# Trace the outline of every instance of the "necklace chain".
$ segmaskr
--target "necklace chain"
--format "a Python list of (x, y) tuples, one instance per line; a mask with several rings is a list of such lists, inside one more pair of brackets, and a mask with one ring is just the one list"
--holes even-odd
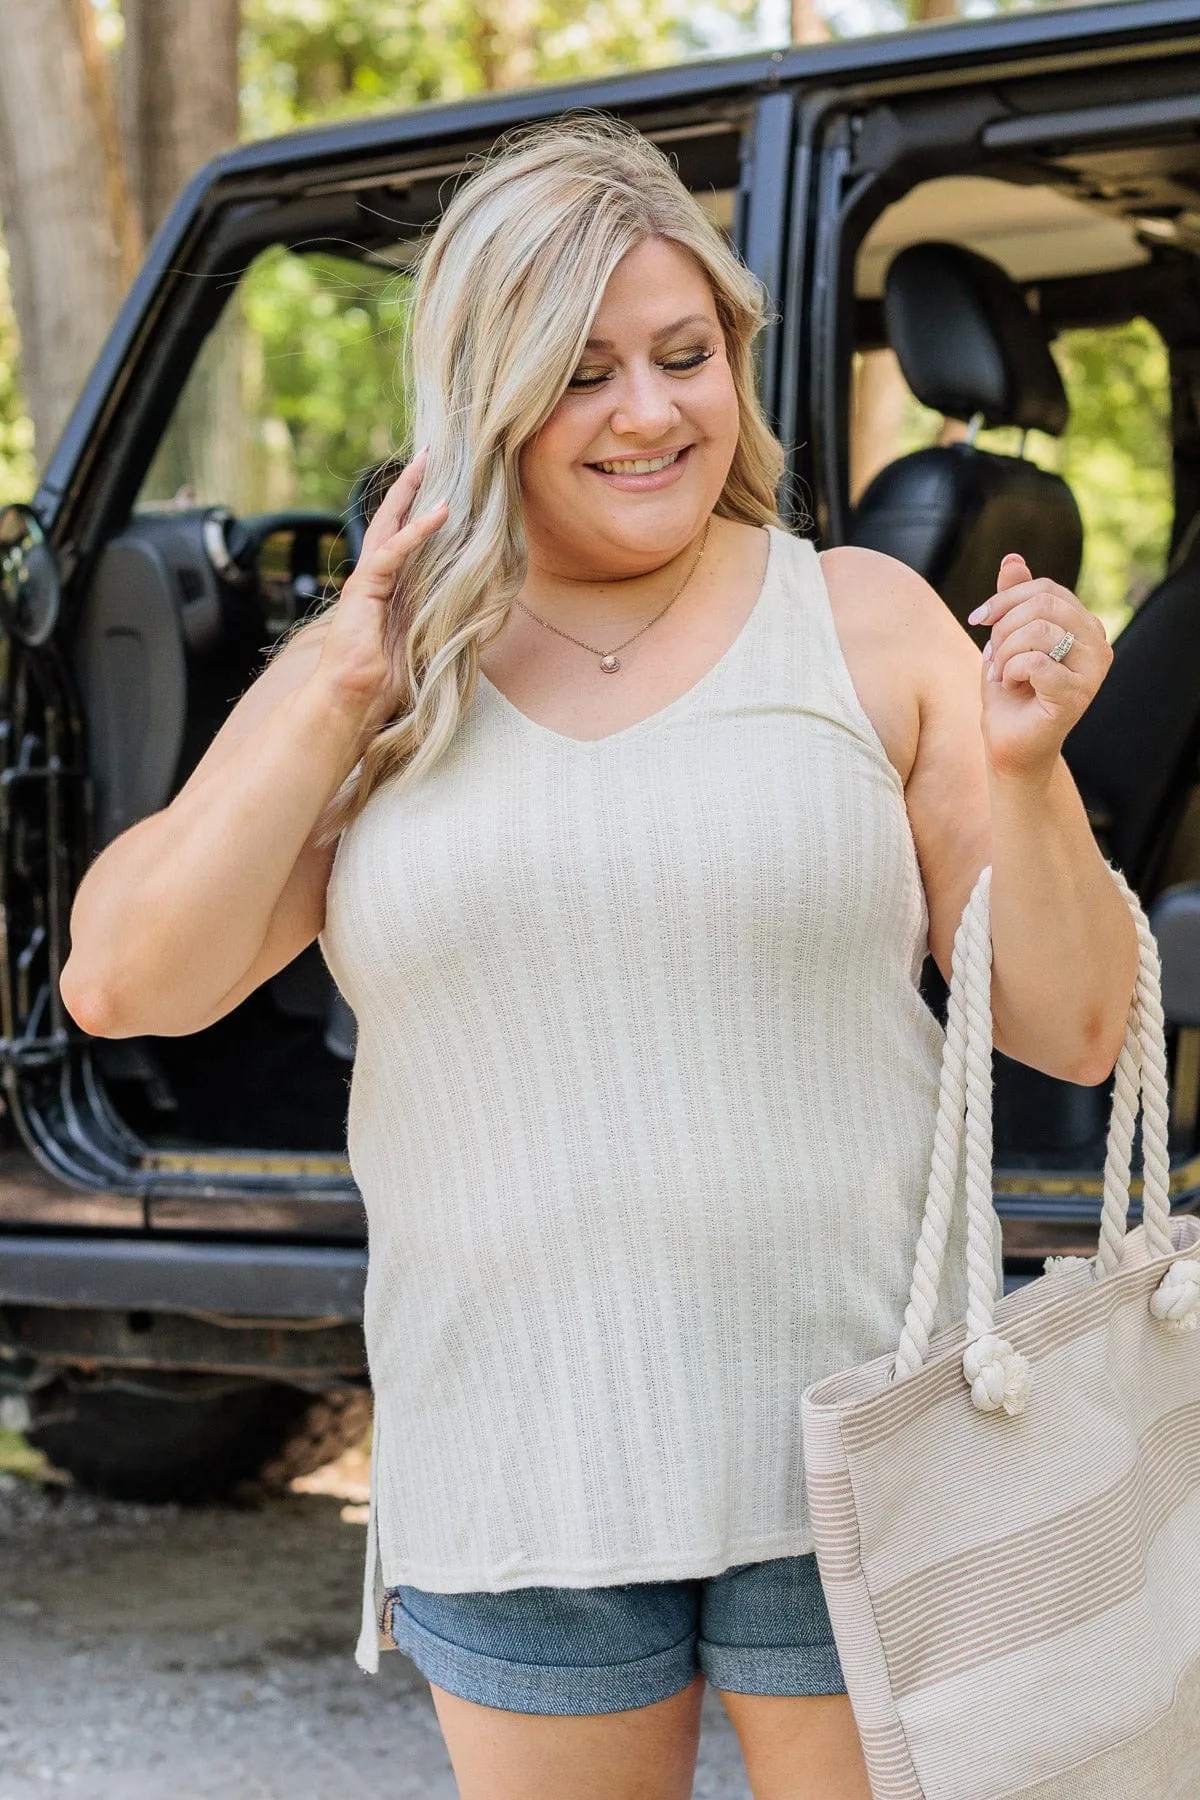
[(539, 624), (599, 657), (601, 670), (606, 673), (616, 672), (621, 668), (616, 652), (623, 649), (657, 622), (682, 594), (692, 579), (706, 548), (711, 520), (711, 514), (706, 524), (700, 548), (683, 581), (661, 610), (636, 632), (609, 651), (603, 651), (573, 636), (532, 611), (524, 602), (517, 598), (515, 603)]

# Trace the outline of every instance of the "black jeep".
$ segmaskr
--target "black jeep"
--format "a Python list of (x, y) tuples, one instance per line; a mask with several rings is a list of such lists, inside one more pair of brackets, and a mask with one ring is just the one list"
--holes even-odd
[[(826, 546), (852, 540), (895, 554), (924, 572), (960, 619), (991, 590), (1001, 553), (1019, 548), (1036, 571), (1075, 585), (1088, 535), (1053, 448), (1103, 386), (1134, 329), (1159, 357), (1164, 448), (1157, 564), (1145, 570), (1107, 682), (1066, 748), (1102, 845), (1151, 905), (1165, 960), (1176, 1207), (1200, 1200), (1200, 0), (1142, 0), (1035, 12), (433, 107), (253, 144), (219, 159), (193, 180), (157, 238), (29, 508), (9, 509), (0, 526), (3, 716), (0, 726), (0, 1016), (7, 1140), (0, 1158), (0, 1380), (5, 1412), (83, 1483), (125, 1496), (203, 1495), (252, 1475), (279, 1483), (363, 1432), (369, 1405), (360, 1322), (365, 1257), (363, 1213), (343, 1153), (354, 1026), (314, 947), (220, 1022), (188, 1038), (91, 1041), (66, 1017), (58, 991), (73, 888), (96, 850), (173, 796), (278, 637), (350, 567), (407, 404), (394, 372), (413, 252), (470, 158), (513, 124), (587, 106), (627, 117), (661, 145), (770, 292), (777, 313), (761, 347), (763, 395), (791, 457), (785, 504)], [(1109, 1090), (1061, 1083), (997, 1056), (997, 1192), (1010, 1282), (1039, 1271), (1044, 1255), (1094, 1249)], [(905, 452), (873, 471), (864, 462), (863, 392), (889, 346), (906, 411)]]

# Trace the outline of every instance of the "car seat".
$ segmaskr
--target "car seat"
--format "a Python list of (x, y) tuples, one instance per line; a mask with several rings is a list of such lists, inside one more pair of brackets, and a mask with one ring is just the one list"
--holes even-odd
[(893, 555), (927, 578), (960, 621), (994, 590), (1002, 555), (1019, 550), (1034, 572), (1073, 587), (1083, 554), (1080, 511), (1066, 482), (1017, 456), (979, 450), (973, 436), (981, 426), (1013, 426), (1060, 435), (1068, 418), (1068, 403), (1044, 327), (1019, 288), (997, 264), (955, 244), (932, 241), (911, 245), (895, 256), (887, 272), (883, 302), (885, 329), (906, 381), (919, 402), (952, 419), (971, 422), (967, 440), (917, 451), (891, 462), (872, 479), (854, 511), (847, 541)]
[(1091, 815), (1102, 848), (1139, 890), (1153, 883), (1155, 862), (1168, 849), (1172, 826), (1195, 783), (1200, 752), (1200, 528), (1185, 533), (1167, 576), (1146, 598), (1113, 642), (1113, 661), (1099, 691), (1064, 743), (1063, 754)]
[[(1065, 740), (1062, 752), (1085, 802), (1103, 853), (1123, 871), (1149, 908), (1153, 931), (1162, 934), (1164, 1004), (1168, 1026), (1193, 1026), (1197, 980), (1189, 966), (1195, 946), (1198, 883), (1174, 885), (1155, 898), (1175, 825), (1194, 789), (1200, 755), (1200, 525), (1183, 535), (1171, 568), (1113, 641), (1113, 662), (1094, 699)], [(1077, 1089), (997, 1056), (995, 1125), (998, 1154), (1012, 1144), (1025, 1152), (1038, 1147), (1060, 1154), (1089, 1139), (1098, 1157), (1112, 1084)], [(1174, 1094), (1172, 1133), (1181, 1122), (1194, 1134), (1186, 1093), (1182, 1107)]]

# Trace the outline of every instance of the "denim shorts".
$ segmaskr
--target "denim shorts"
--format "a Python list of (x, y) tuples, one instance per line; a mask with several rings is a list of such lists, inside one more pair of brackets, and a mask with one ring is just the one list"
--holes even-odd
[(648, 1706), (685, 1689), (701, 1670), (713, 1687), (747, 1694), (796, 1696), (837, 1694), (846, 1690), (815, 1558), (810, 1554), (737, 1565), (709, 1578), (582, 1588), (527, 1587), (501, 1592), (429, 1592), (402, 1585), (386, 1589), (384, 1628), (430, 1682), (460, 1697), (507, 1711), (556, 1715), (599, 1714)]

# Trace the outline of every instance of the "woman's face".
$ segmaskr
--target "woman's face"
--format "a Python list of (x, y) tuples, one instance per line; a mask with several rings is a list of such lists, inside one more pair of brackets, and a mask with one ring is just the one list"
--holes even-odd
[(701, 266), (684, 248), (663, 239), (649, 239), (627, 252), (608, 283), (586, 348), (567, 389), (541, 431), (524, 447), (520, 462), (524, 517), (532, 564), (543, 572), (577, 579), (614, 579), (646, 572), (673, 558), (699, 533), (723, 490), (740, 431), (737, 399), (711, 289)]

